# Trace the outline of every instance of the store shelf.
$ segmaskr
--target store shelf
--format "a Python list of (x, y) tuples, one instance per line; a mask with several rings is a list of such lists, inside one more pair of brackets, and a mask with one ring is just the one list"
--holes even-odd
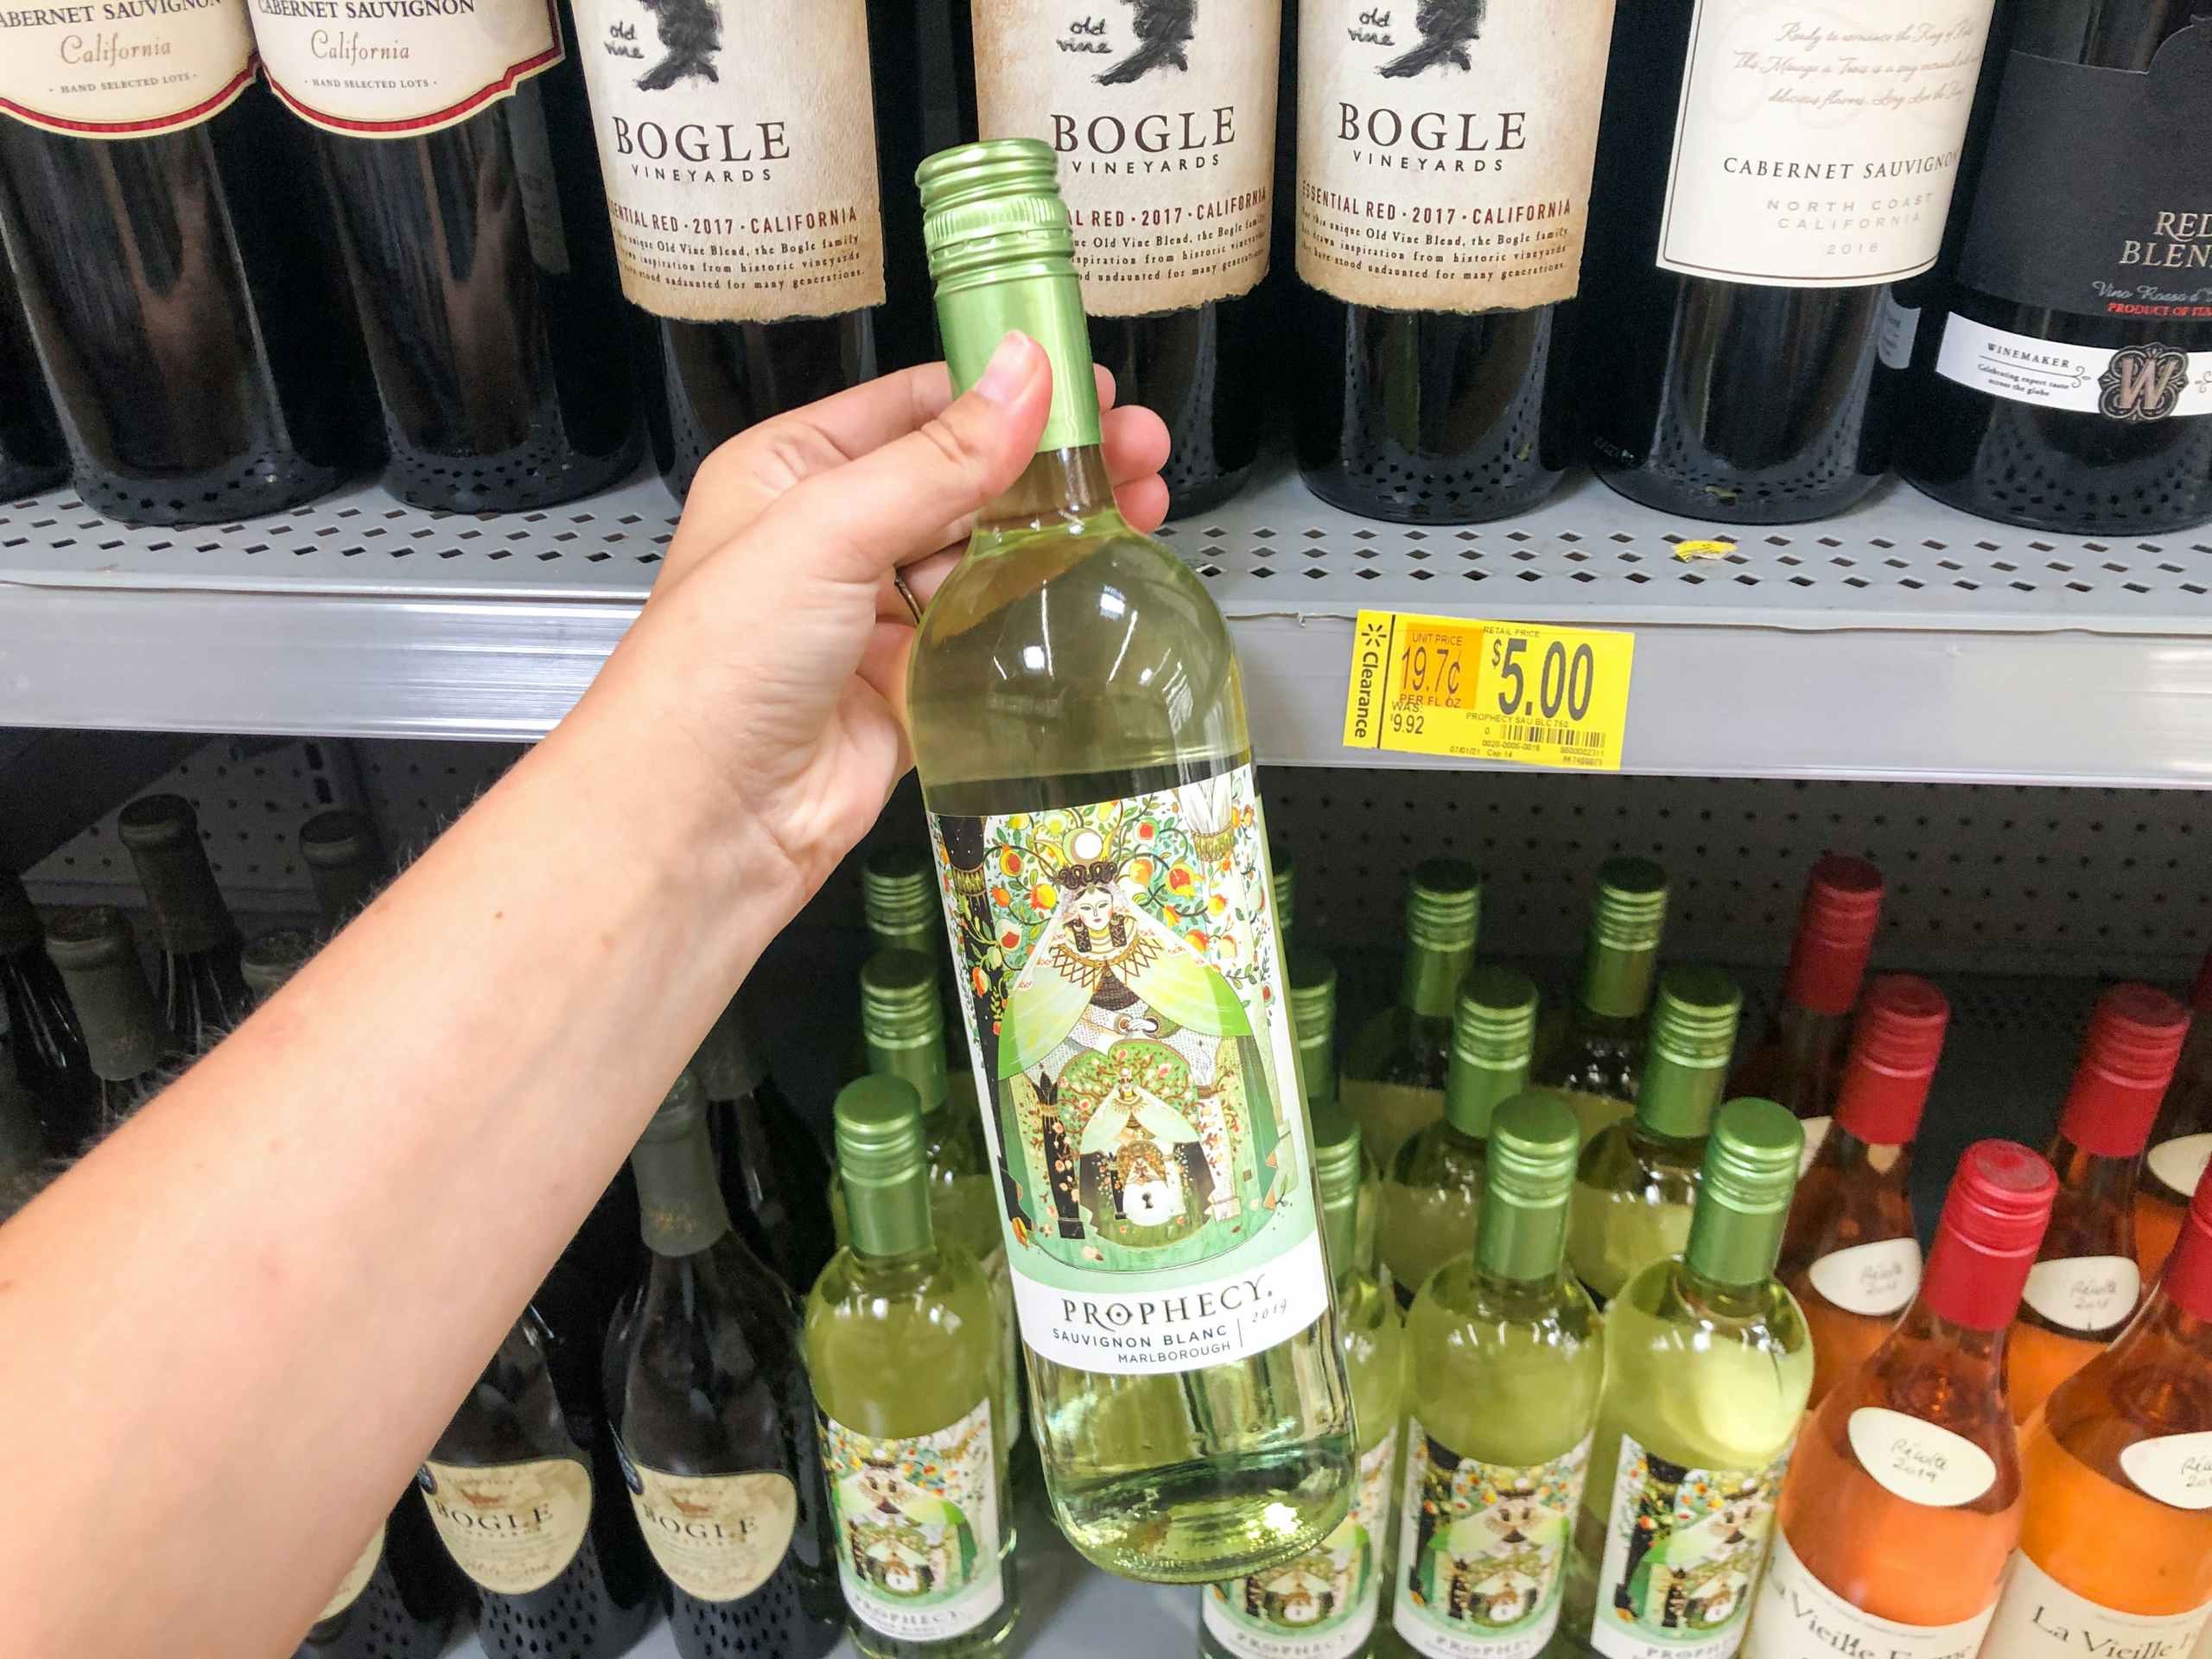
[[(1535, 514), (1489, 525), (1421, 530), (1375, 524), (1325, 507), (1280, 468), (1221, 511), (1171, 528), (1171, 543), (1205, 576), (1236, 629), (1262, 758), (1281, 765), (1460, 765), (1340, 747), (1352, 620), (1363, 607), (1630, 628), (1638, 636), (1625, 767), (1654, 773), (2174, 785), (2212, 779), (2212, 531), (2103, 543), (2019, 531), (1958, 515), (1895, 483), (1847, 515), (1810, 525), (1738, 531), (1726, 557), (1680, 560), (1680, 541), (1728, 532), (1637, 508), (1585, 477)], [(0, 507), (0, 724), (520, 739), (539, 735), (572, 703), (644, 600), (674, 520), (659, 481), (644, 476), (594, 499), (543, 512), (483, 518), (421, 512), (367, 486), (268, 519), (203, 530), (135, 531), (103, 522), (64, 493)]]

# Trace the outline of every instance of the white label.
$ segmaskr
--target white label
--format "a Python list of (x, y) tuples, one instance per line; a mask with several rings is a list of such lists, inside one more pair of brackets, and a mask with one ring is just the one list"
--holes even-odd
[(1814, 11), (1787, 0), (1698, 0), (1692, 23), (1657, 256), (1660, 267), (1688, 274), (1764, 285), (1822, 287), (1864, 285), (1904, 278), (1930, 268), (1937, 254), (1993, 0), (1840, 0)]
[(1207, 1586), (1201, 1592), (1202, 1623), (1218, 1644), (1237, 1659), (1350, 1659), (1364, 1651), (1373, 1633), (1383, 1579), (1389, 1570), (1384, 1548), (1389, 1518), (1390, 1482), (1398, 1442), (1395, 1432), (1361, 1458), (1357, 1494), (1343, 1522), (1319, 1544), (1299, 1557), (1244, 1578)]
[(496, 1594), (519, 1595), (545, 1587), (564, 1571), (583, 1542), (592, 1516), (592, 1480), (587, 1466), (577, 1458), (559, 1458), (479, 1467), (429, 1461), (417, 1479), (439, 1535), (461, 1569), (480, 1586)]
[(1917, 333), (1920, 315), (1919, 308), (1899, 304), (1892, 293), (1885, 293), (1878, 315), (1877, 340), (1878, 359), (1885, 367), (1900, 372), (1909, 367)]
[(2212, 1432), (2197, 1432), (2139, 1440), (2122, 1449), (2119, 1459), (2128, 1478), (2144, 1492), (2160, 1502), (2186, 1510), (2212, 1510)]
[(252, 79), (254, 45), (244, 0), (207, 0), (157, 6), (66, 0), (62, 3), (0, 6), (0, 113), (48, 130), (90, 138), (126, 138), (189, 126), (219, 113), (239, 96)]
[(1778, 1533), (1745, 1652), (1747, 1659), (1835, 1659), (1835, 1656), (1863, 1656), (1865, 1659), (1975, 1659), (1996, 1612), (1995, 1602), (1973, 1618), (1942, 1626), (1910, 1625), (1877, 1617), (1853, 1605), (1824, 1585), (1796, 1554), (1785, 1533)]
[(1995, 1484), (1998, 1471), (1993, 1459), (1984, 1449), (1955, 1432), (1912, 1415), (1885, 1408), (1864, 1407), (1852, 1412), (1847, 1432), (1854, 1454), (1867, 1474), (1885, 1490), (1911, 1503), (1930, 1508), (1955, 1508), (1978, 1499)]
[(721, 0), (576, 0), (575, 17), (623, 290), (627, 298), (658, 315), (696, 321), (765, 321), (836, 315), (881, 304), (886, 292), (865, 0), (756, 0), (739, 10)]
[(335, 1618), (359, 1599), (369, 1583), (381, 1558), (385, 1539), (385, 1522), (379, 1522), (377, 1529), (365, 1549), (352, 1565), (332, 1594), (317, 1619), (318, 1623)]
[(618, 1454), (640, 1530), (657, 1564), (677, 1588), (704, 1602), (728, 1603), (748, 1597), (775, 1573), (786, 1557), (797, 1523), (798, 1494), (794, 1481), (780, 1470), (721, 1475), (676, 1475), (636, 1463), (618, 1440)]
[(999, 1508), (1001, 1495), (989, 1402), (986, 1399), (953, 1425), (925, 1435), (880, 1439), (867, 1436), (821, 1413), (819, 1439), (836, 1529), (839, 1575), (849, 1611), (861, 1624), (892, 1641), (928, 1643), (963, 1635), (991, 1619), (1005, 1603)]
[(2132, 422), (2212, 413), (2212, 351), (2186, 352), (2157, 344), (2113, 350), (2018, 335), (1955, 314), (1948, 318), (1937, 356), (1936, 371), (1948, 379), (2008, 400)]
[(1827, 1302), (1844, 1311), (1868, 1317), (1886, 1317), (1903, 1312), (1917, 1294), (1923, 1270), (1923, 1255), (1916, 1239), (1908, 1236), (1851, 1246), (1816, 1259), (1807, 1270), (1812, 1287)]
[(1800, 1178), (1808, 1173), (1829, 1133), (1833, 1123), (1832, 1116), (1821, 1115), (1800, 1120), (1805, 1139), (1800, 1161)]
[(2024, 1553), (2016, 1553), (1982, 1652), (1990, 1659), (2185, 1659), (2212, 1613), (2212, 1602), (2186, 1613), (2160, 1616), (2125, 1613), (2100, 1606), (2060, 1584)]
[(1527, 308), (1571, 298), (1577, 289), (1614, 0), (1571, 0), (1550, 5), (1375, 5), (1371, 0), (1301, 0), (1297, 268), (1303, 281), (1350, 303), (1413, 310)]
[(1071, 211), (1084, 307), (1093, 315), (1124, 316), (1183, 308), (1249, 291), (1268, 269), (1281, 0), (1149, 0), (1107, 5), (1093, 0), (973, 0), (973, 41), (982, 137), (1037, 137), (1058, 152), (1060, 188)]
[[(552, 0), (423, 0), (423, 3), (368, 4), (363, 0), (251, 0), (254, 33), (271, 86), (290, 107), (312, 124), (333, 131), (361, 137), (413, 136), (458, 124), (513, 92), (519, 82), (560, 62), (564, 55)], [(675, 28), (689, 26), (692, 6), (713, 14), (715, 0), (693, 0), (664, 13)]]
[(2212, 1157), (2212, 1132), (2181, 1136), (2161, 1142), (2149, 1150), (2146, 1161), (2151, 1173), (2170, 1191), (2186, 1200), (2192, 1198)]
[(2031, 1309), (2061, 1329), (2082, 1332), (2107, 1332), (2125, 1323), (2134, 1313), (2142, 1284), (2139, 1266), (2130, 1257), (2113, 1255), (2059, 1259), (2035, 1263), (2027, 1278), (2023, 1299)]

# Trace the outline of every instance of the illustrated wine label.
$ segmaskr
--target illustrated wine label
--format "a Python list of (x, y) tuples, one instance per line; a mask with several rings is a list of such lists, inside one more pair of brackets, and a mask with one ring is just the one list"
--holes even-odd
[(578, 1458), (555, 1458), (500, 1465), (473, 1466), (429, 1461), (416, 1478), (439, 1535), (459, 1567), (480, 1586), (496, 1594), (519, 1595), (544, 1587), (565, 1570), (585, 1541), (592, 1511), (592, 1483), (588, 1466)]
[(2113, 1255), (2066, 1258), (2037, 1262), (2030, 1271), (2022, 1299), (2032, 1310), (2062, 1330), (2088, 1333), (2110, 1332), (2126, 1322), (2135, 1311), (2141, 1287), (2141, 1269), (2132, 1257)]
[(1346, 1077), (1339, 1083), (1339, 1102), (1360, 1128), (1368, 1151), (1380, 1166), (1387, 1171), (1395, 1153), (1405, 1140), (1444, 1116), (1444, 1091), (1416, 1085), (1376, 1082)]
[(2174, 1508), (2195, 1511), (2212, 1509), (2212, 1433), (2196, 1432), (2138, 1440), (2120, 1451), (2120, 1461), (2129, 1479), (2145, 1494)]
[(2212, 1157), (2212, 1133), (2199, 1133), (2171, 1138), (2150, 1148), (2145, 1157), (2148, 1172), (2175, 1198), (2185, 1203), (2191, 1198)]
[(946, 1428), (922, 1436), (880, 1440), (863, 1435), (822, 1413), (820, 1440), (834, 1521), (840, 1580), (852, 1616), (880, 1636), (897, 1641), (931, 1642), (964, 1634), (994, 1618), (1004, 1603), (999, 1488), (989, 1403), (986, 1402)]
[(92, 138), (130, 137), (190, 126), (226, 109), (244, 91), (253, 75), (254, 43), (244, 0), (204, 0), (160, 6), (123, 4), (119, 0), (79, 0), (66, 3), (0, 7), (0, 113), (47, 130)]
[(1402, 1639), (1428, 1659), (1530, 1659), (1543, 1651), (1559, 1625), (1565, 1566), (1588, 1467), (1590, 1440), (1549, 1461), (1529, 1466), (1502, 1465), (1462, 1456), (1427, 1433), (1417, 1419), (1408, 1419), (1407, 1465), (1401, 1515), (1400, 1554), (1405, 1576), (1395, 1590), (1392, 1626)]
[(2212, 412), (2212, 351), (2190, 352), (2154, 342), (2113, 348), (2079, 345), (2010, 333), (1954, 313), (1947, 318), (1936, 367), (1945, 378), (2012, 401), (2139, 423)]
[(658, 316), (703, 322), (823, 317), (880, 305), (885, 298), (884, 261), (865, 0), (761, 0), (725, 17), (725, 0), (576, 0), (575, 20), (624, 294)]
[(1993, 3), (1990, 0), (1840, 0), (1815, 15), (1785, 0), (1696, 0), (1656, 255), (1660, 267), (1689, 275), (1772, 286), (1851, 287), (1897, 280), (1929, 269), (1937, 254)]
[(2060, 1584), (2023, 1551), (2015, 1554), (1982, 1652), (1993, 1659), (2075, 1659), (2081, 1656), (2108, 1656), (2112, 1659), (2188, 1659), (2212, 1611), (2212, 1602), (2180, 1614), (2140, 1615), (2105, 1608)]
[(385, 1545), (386, 1523), (381, 1521), (368, 1544), (336, 1586), (317, 1618), (318, 1623), (332, 1619), (353, 1605), (360, 1597), (370, 1582), (381, 1559)]
[[(1832, 1659), (1837, 1655), (1880, 1656), (1880, 1659), (1974, 1659), (1998, 1611), (1995, 1602), (1971, 1618), (1938, 1626), (1909, 1624), (1876, 1616), (1859, 1608), (1826, 1586), (1798, 1556), (1785, 1533), (1778, 1531), (1745, 1649), (1745, 1659)], [(2012, 1659), (2010, 1649), (1990, 1649)]]
[(1830, 1304), (1847, 1312), (1871, 1317), (1886, 1317), (1901, 1313), (1917, 1294), (1923, 1272), (1923, 1255), (1916, 1239), (1908, 1236), (1847, 1247), (1818, 1258), (1810, 1264), (1807, 1274), (1814, 1288)]
[(1738, 1651), (1773, 1528), (1774, 1510), (1789, 1462), (1788, 1448), (1762, 1468), (1716, 1470), (1677, 1464), (1659, 1456), (1624, 1434), (1597, 1590), (1597, 1603), (1588, 1641), (1605, 1659), (1728, 1659)]
[(1828, 1115), (1819, 1115), (1801, 1120), (1804, 1140), (1800, 1162), (1800, 1179), (1809, 1170), (1833, 1125), (1833, 1116)]
[(1341, 1524), (1306, 1553), (1259, 1573), (1205, 1587), (1201, 1595), (1202, 1622), (1217, 1643), (1236, 1659), (1351, 1659), (1366, 1650), (1376, 1620), (1383, 1576), (1389, 1569), (1385, 1546), (1398, 1439), (1395, 1432), (1362, 1456), (1356, 1497)]
[(308, 122), (334, 132), (363, 137), (415, 137), (462, 122), (563, 60), (565, 54), (552, 0), (250, 0), (254, 33), (270, 84), (287, 105)]
[(1305, 0), (1300, 11), (1297, 264), (1301, 280), (1350, 303), (1409, 310), (1527, 308), (1568, 299), (1577, 292), (1614, 0), (1572, 0), (1556, 5), (1376, 4), (1371, 0)]
[(963, 1009), (978, 1078), (993, 1080), (983, 1109), (1023, 1341), (1043, 1359), (1092, 1373), (1177, 1373), (1255, 1356), (1307, 1329), (1328, 1306), (1329, 1291), (1274, 931), (1268, 917), (1265, 837), (1249, 766), (1127, 801), (988, 817), (931, 815), (952, 946), (969, 980)]
[(1851, 1413), (1847, 1432), (1854, 1455), (1870, 1478), (1896, 1497), (1928, 1508), (1955, 1508), (1978, 1500), (1997, 1482), (1997, 1464), (1984, 1449), (1955, 1432), (1925, 1420), (1885, 1408), (1862, 1407)]
[(1078, 0), (972, 0), (974, 54), (982, 137), (1032, 137), (1052, 144), (1060, 159), (1059, 182), (1073, 220), (1074, 253), (1087, 312), (1122, 317), (1182, 308), (1249, 292), (1268, 269), (1281, 0), (1141, 0), (1107, 6)]
[(677, 1589), (704, 1602), (727, 1603), (749, 1596), (775, 1574), (789, 1552), (798, 1519), (798, 1491), (791, 1476), (779, 1470), (699, 1477), (671, 1474), (636, 1462), (618, 1438), (616, 1451), (642, 1534), (658, 1567)]

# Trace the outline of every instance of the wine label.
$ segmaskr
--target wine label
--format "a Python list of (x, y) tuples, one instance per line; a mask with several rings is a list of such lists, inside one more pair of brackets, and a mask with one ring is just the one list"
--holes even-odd
[(1624, 1435), (1597, 1589), (1596, 1609), (1588, 1641), (1605, 1659), (1731, 1659), (1743, 1643), (1745, 1620), (1765, 1557), (1790, 1447), (1758, 1469), (1709, 1469), (1673, 1463)]
[(2075, 1592), (2050, 1575), (2023, 1551), (2015, 1554), (1982, 1651), (1992, 1659), (2187, 1659), (2212, 1614), (2212, 1602), (2181, 1614), (2141, 1615), (2106, 1608)]
[(1185, 308), (1249, 291), (1268, 269), (1281, 0), (1141, 0), (1111, 6), (1076, 0), (972, 0), (975, 67), (982, 137), (1030, 137), (1051, 143), (1059, 156), (1060, 188), (1070, 209), (1084, 307), (1092, 315), (1126, 316)]
[(180, 0), (161, 6), (128, 3), (128, 0), (79, 0), (73, 3), (0, 6), (0, 113), (47, 130), (91, 138), (130, 137), (187, 127), (207, 119), (235, 101), (253, 78), (254, 44), (244, 0)]
[(2172, 1194), (2184, 1202), (2191, 1198), (2212, 1156), (2212, 1134), (2202, 1133), (2172, 1138), (2149, 1148), (2145, 1160), (2150, 1173)]
[(497, 1594), (518, 1595), (542, 1588), (564, 1572), (586, 1538), (593, 1507), (590, 1471), (579, 1458), (554, 1458), (509, 1464), (474, 1466), (426, 1461), (416, 1478), (437, 1532), (456, 1564), (479, 1586)]
[[(564, 54), (553, 0), (250, 0), (255, 38), (272, 88), (297, 114), (327, 130), (359, 137), (411, 137), (456, 124), (513, 92), (518, 83), (561, 62)], [(691, 0), (709, 11), (713, 0)]]
[[(1877, 321), (1877, 345), (1878, 359), (1885, 367), (1900, 372), (1909, 368), (1920, 321), (1920, 308), (1899, 304), (1893, 293), (1885, 292)], [(1821, 1118), (1823, 1136), (1829, 1120)], [(1809, 1137), (1813, 1122), (1808, 1121), (1806, 1125)]]
[(1984, 1449), (1958, 1433), (1936, 1424), (1885, 1408), (1863, 1407), (1852, 1412), (1847, 1431), (1854, 1456), (1870, 1478), (1894, 1496), (1928, 1508), (1953, 1508), (1976, 1501), (1995, 1484), (1998, 1471), (1994, 1461)]
[(1828, 1115), (1820, 1115), (1800, 1120), (1804, 1139), (1800, 1162), (1800, 1178), (1807, 1173), (1828, 1135), (1833, 1125), (1833, 1116)]
[[(1939, 1626), (1911, 1625), (1880, 1618), (1860, 1609), (1826, 1586), (1797, 1555), (1785, 1532), (1778, 1532), (1744, 1651), (1747, 1659), (1833, 1659), (1838, 1655), (1879, 1656), (1879, 1659), (1975, 1659), (1997, 1611), (1996, 1602), (1972, 1618)], [(1991, 1649), (2009, 1658), (2010, 1649)]]
[(2159, 1437), (2135, 1442), (2121, 1450), (2119, 1461), (2130, 1480), (2146, 1495), (2173, 1507), (2191, 1511), (2212, 1509), (2212, 1433), (2201, 1432)]
[(1885, 1318), (1903, 1312), (1916, 1295), (1922, 1277), (1923, 1256), (1916, 1239), (1908, 1236), (1847, 1247), (1816, 1259), (1807, 1270), (1813, 1288), (1832, 1305), (1851, 1313)]
[(1383, 1579), (1389, 1571), (1385, 1550), (1398, 1437), (1395, 1432), (1361, 1458), (1356, 1497), (1340, 1526), (1304, 1554), (1251, 1576), (1207, 1586), (1201, 1594), (1202, 1623), (1217, 1643), (1236, 1659), (1353, 1659), (1366, 1650), (1376, 1624)]
[(1784, 0), (1696, 0), (1656, 261), (1662, 268), (1694, 276), (1772, 286), (1839, 287), (1896, 281), (1929, 269), (1937, 256), (1993, 0), (1841, 0), (1814, 15)]
[(763, 0), (730, 15), (736, 29), (726, 35), (723, 0), (577, 0), (575, 14), (624, 294), (658, 316), (705, 322), (826, 316), (880, 305), (885, 298), (884, 261), (865, 0)]
[(966, 1633), (989, 1620), (1004, 1605), (999, 1484), (989, 1402), (984, 1401), (956, 1423), (926, 1435), (889, 1439), (869, 1438), (822, 1413), (819, 1436), (836, 1536), (838, 1572), (852, 1617), (882, 1637), (928, 1643)]
[(1444, 1091), (1414, 1085), (1375, 1082), (1345, 1077), (1339, 1082), (1339, 1102), (1361, 1128), (1368, 1151), (1385, 1171), (1403, 1141), (1443, 1116)]
[(365, 1590), (381, 1559), (385, 1543), (386, 1523), (381, 1521), (368, 1544), (333, 1591), (331, 1597), (317, 1618), (318, 1624), (334, 1618), (353, 1605)]
[(777, 1573), (790, 1548), (798, 1519), (798, 1491), (792, 1478), (780, 1470), (705, 1476), (671, 1474), (635, 1462), (618, 1437), (617, 1453), (641, 1532), (658, 1565), (677, 1588), (704, 1602), (732, 1602), (750, 1595)]
[(2212, 413), (2212, 351), (2190, 352), (2156, 343), (2113, 348), (2079, 345), (2010, 333), (1953, 313), (1946, 320), (1936, 368), (1946, 378), (2007, 400), (2138, 423)]
[(1346, 302), (1406, 310), (1527, 308), (1571, 298), (1577, 291), (1614, 0), (1573, 0), (1549, 6), (1382, 5), (1365, 0), (1303, 0), (1300, 18), (1297, 262), (1300, 279)]
[(1199, 782), (1120, 801), (988, 817), (931, 815), (952, 946), (975, 990), (963, 1006), (977, 1078), (993, 1080), (982, 1107), (994, 1161), (1022, 1340), (1041, 1359), (1092, 1373), (1166, 1375), (1233, 1362), (1260, 1353), (1308, 1329), (1329, 1306), (1329, 1290), (1274, 930), (1262, 905), (1268, 886), (1264, 830), (1249, 766)]
[(1549, 1462), (1517, 1468), (1463, 1457), (1427, 1433), (1416, 1418), (1408, 1420), (1408, 1454), (1401, 1515), (1400, 1546), (1408, 1571), (1395, 1599), (1392, 1624), (1399, 1637), (1427, 1659), (1535, 1659), (1549, 1643), (1560, 1622), (1564, 1571), (1589, 1462), (1590, 1440)]
[(2140, 1268), (2131, 1257), (2113, 1255), (2068, 1258), (2037, 1262), (2030, 1271), (2022, 1299), (2031, 1309), (2060, 1329), (2087, 1333), (2107, 1332), (2125, 1323), (2134, 1313), (2141, 1287)]

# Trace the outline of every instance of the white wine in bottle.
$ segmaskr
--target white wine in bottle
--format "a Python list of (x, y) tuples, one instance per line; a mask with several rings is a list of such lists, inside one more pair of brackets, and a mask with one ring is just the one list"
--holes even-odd
[(1055, 369), (1052, 410), (1036, 457), (1014, 486), (980, 515), (970, 547), (925, 615), (908, 683), (913, 746), (941, 865), (1004, 1219), (1020, 1332), (1031, 1358), (1033, 1426), (1057, 1521), (1081, 1552), (1112, 1572), (1154, 1581), (1205, 1583), (1237, 1577), (1310, 1548), (1343, 1519), (1354, 1483), (1351, 1425), (1277, 930), (1236, 662), (1218, 611), (1188, 568), (1118, 516), (1103, 462), (1087, 335), (1051, 149), (1031, 140), (999, 140), (938, 154), (918, 174), (939, 317), (956, 385), (973, 385), (1005, 332), (1017, 327), (1044, 344)]

